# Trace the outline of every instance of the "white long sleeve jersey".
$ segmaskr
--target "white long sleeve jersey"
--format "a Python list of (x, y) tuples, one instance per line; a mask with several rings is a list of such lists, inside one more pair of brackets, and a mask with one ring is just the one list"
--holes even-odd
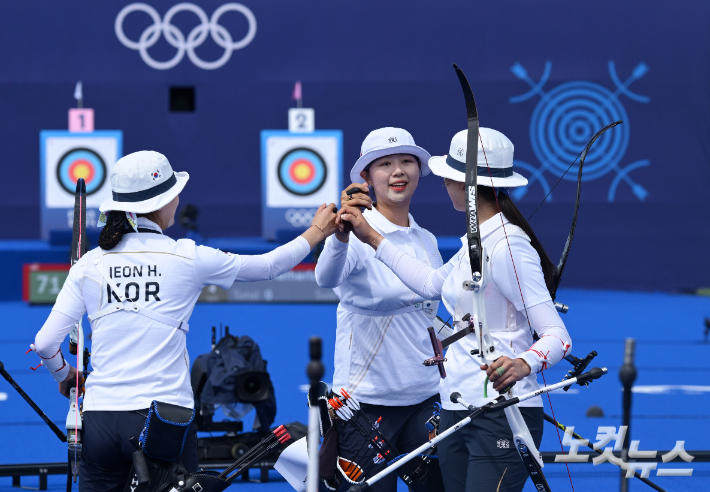
[(305, 239), (299, 238), (266, 254), (254, 256), (235, 255), (204, 246), (196, 246), (193, 241), (184, 239), (176, 241), (162, 234), (158, 226), (144, 218), (138, 218), (139, 227), (154, 230), (158, 233), (127, 233), (116, 247), (108, 251), (97, 248), (90, 251), (72, 267), (50, 315), (35, 339), (35, 346), (45, 365), (58, 381), (64, 380), (69, 369), (57, 355), (61, 342), (86, 311), (90, 315), (119, 304), (118, 298), (97, 269), (100, 264), (121, 294), (140, 307), (160, 316), (184, 322), (177, 328), (134, 312), (121, 310), (92, 321), (92, 372), (87, 380), (84, 411), (101, 410), (120, 411), (147, 408), (154, 399), (187, 407), (193, 406), (186, 341), (188, 322), (202, 288), (211, 284), (227, 289), (233, 282), (271, 279), (290, 270), (308, 254), (311, 248)]
[[(536, 373), (557, 363), (570, 351), (572, 343), (568, 333), (553, 304), (545, 284), (539, 257), (522, 230), (511, 224), (499, 213), (480, 225), (482, 241), (486, 254), (484, 261), (490, 261), (490, 278), (485, 293), (486, 319), (499, 355), (526, 360), (533, 373), (514, 385), (510, 396), (517, 396), (539, 389)], [(463, 280), (470, 279), (471, 271), (466, 236), (462, 240), (462, 247), (447, 264), (437, 269), (431, 268), (397, 248), (386, 239), (378, 247), (376, 257), (395, 272), (408, 287), (422, 296), (432, 299), (442, 299), (453, 317), (455, 330), (463, 329), (467, 324), (460, 319), (474, 308), (472, 294), (462, 288)], [(450, 402), (450, 394), (456, 390), (471, 404), (480, 407), (497, 396), (490, 385), (487, 398), (483, 398), (483, 387), (486, 374), (479, 367), (481, 360), (470, 355), (470, 350), (479, 348), (473, 333), (448, 347), (446, 367), (447, 378), (441, 380), (439, 387), (443, 408), (459, 411), (460, 407)], [(541, 407), (543, 401), (538, 397), (522, 402), (520, 406)], [(533, 344), (532, 329), (538, 333), (541, 339)]]
[[(340, 299), (337, 315), (337, 323), (333, 386), (336, 392), (343, 388), (362, 402), (379, 405), (400, 406), (418, 404), (438, 392), (438, 372), (422, 365), (422, 361), (431, 356), (431, 345), (427, 331), (438, 306), (438, 302), (426, 303), (427, 298), (417, 294), (404, 285), (390, 269), (375, 259), (375, 251), (351, 235), (348, 243), (341, 243), (334, 235), (328, 239), (316, 267), (316, 279), (321, 287), (332, 288)], [(364, 218), (379, 232), (395, 245), (429, 267), (436, 268), (443, 264), (435, 237), (420, 226), (409, 215), (409, 227), (400, 227), (391, 222), (375, 209), (364, 211)]]

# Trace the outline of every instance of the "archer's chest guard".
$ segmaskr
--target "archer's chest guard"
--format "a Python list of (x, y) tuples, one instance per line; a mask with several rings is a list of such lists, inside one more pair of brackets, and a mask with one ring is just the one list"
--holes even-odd
[[(515, 306), (500, 292), (491, 275), (492, 270), (496, 267), (491, 260), (500, 248), (507, 248), (506, 231), (508, 238), (520, 237), (530, 241), (526, 233), (518, 226), (508, 223), (505, 228), (501, 227), (486, 237), (483, 242), (484, 252), (484, 269), (488, 271), (484, 278), (487, 284), (483, 291), (486, 320), (490, 332), (514, 332), (520, 329), (527, 328), (525, 316), (517, 312)], [(466, 328), (469, 324), (461, 319), (467, 314), (474, 314), (470, 312), (474, 305), (473, 292), (462, 288), (463, 283), (471, 278), (470, 260), (468, 254), (462, 254), (458, 264), (452, 274), (447, 277), (443, 287), (443, 301), (448, 311), (453, 314), (453, 320), (459, 330)], [(446, 293), (456, 293), (455, 297), (447, 296)]]

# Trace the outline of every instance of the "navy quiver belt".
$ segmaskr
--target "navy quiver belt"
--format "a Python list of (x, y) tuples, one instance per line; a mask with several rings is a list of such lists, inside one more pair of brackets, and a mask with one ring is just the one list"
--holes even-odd
[(181, 455), (187, 435), (195, 415), (195, 410), (193, 409), (157, 401), (152, 401), (144, 428), (140, 437), (140, 442), (143, 450), (149, 457), (170, 461), (177, 460)]

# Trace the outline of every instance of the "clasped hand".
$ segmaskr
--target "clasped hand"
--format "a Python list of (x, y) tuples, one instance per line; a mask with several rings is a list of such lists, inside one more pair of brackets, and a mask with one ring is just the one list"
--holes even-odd
[(311, 223), (312, 226), (316, 226), (327, 237), (337, 231), (338, 227), (336, 223), (336, 217), (335, 210), (337, 210), (334, 203), (327, 204), (322, 204), (317, 210)]
[[(341, 193), (341, 208), (338, 212), (336, 222), (338, 226), (338, 232), (336, 232), (336, 238), (342, 242), (348, 242), (349, 231), (345, 226), (349, 223), (352, 227), (352, 231), (358, 239), (364, 243), (369, 244), (376, 249), (380, 234), (372, 228), (364, 217), (360, 208), (363, 207), (372, 210), (372, 200), (368, 194), (369, 190), (369, 186), (365, 183), (359, 184), (352, 184)], [(353, 193), (349, 196), (346, 192), (352, 189), (358, 189), (360, 192)]]

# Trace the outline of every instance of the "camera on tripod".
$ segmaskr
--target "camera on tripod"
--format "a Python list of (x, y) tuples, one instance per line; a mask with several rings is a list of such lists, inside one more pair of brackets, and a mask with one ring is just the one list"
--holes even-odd
[(248, 336), (241, 337), (230, 335), (229, 327), (225, 327), (224, 336), (216, 343), (216, 327), (212, 327), (212, 351), (201, 355), (194, 362), (191, 373), (191, 381), (197, 411), (195, 421), (198, 426), (198, 431), (238, 433), (244, 429), (241, 420), (229, 420), (216, 423), (213, 419), (216, 408), (221, 407), (226, 415), (241, 417), (255, 407), (257, 411), (254, 429), (267, 428), (273, 423), (275, 415), (275, 397), (272, 383), (266, 368), (267, 362), (261, 356), (259, 346)]

